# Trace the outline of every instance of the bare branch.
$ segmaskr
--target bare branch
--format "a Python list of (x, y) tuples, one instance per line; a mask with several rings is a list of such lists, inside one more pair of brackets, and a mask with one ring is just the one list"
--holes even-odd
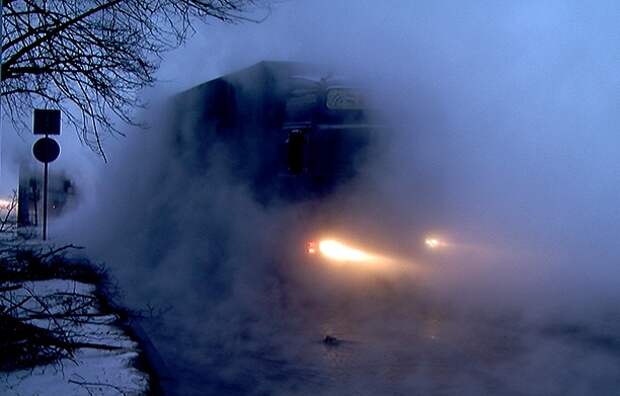
[(12, 199), (6, 204), (4, 208), (0, 208), (5, 211), (4, 217), (0, 221), (0, 232), (6, 231), (12, 225), (11, 217), (17, 207), (18, 202), (17, 195), (17, 191), (13, 190)]
[(261, 22), (264, 18), (253, 19), (248, 12), (257, 6), (258, 1), (267, 3), (273, 0), (47, 0), (23, 0), (19, 1), (4, 1), (3, 32), (3, 63), (1, 67), (1, 91), (2, 109), (18, 130), (26, 127), (32, 107), (54, 107), (63, 110), (65, 122), (75, 130), (79, 139), (103, 157), (103, 137), (107, 134), (121, 134), (118, 124), (141, 125), (134, 120), (135, 109), (145, 106), (138, 95), (142, 89), (152, 85), (164, 53), (181, 45), (195, 32), (195, 24), (212, 19), (227, 23), (246, 22)]

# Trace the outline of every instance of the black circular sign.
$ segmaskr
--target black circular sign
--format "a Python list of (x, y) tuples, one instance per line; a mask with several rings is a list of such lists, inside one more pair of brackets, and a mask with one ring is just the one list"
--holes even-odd
[(51, 162), (58, 158), (60, 151), (60, 147), (58, 143), (54, 140), (48, 137), (45, 137), (38, 140), (33, 146), (33, 153), (36, 159), (42, 162), (47, 163)]

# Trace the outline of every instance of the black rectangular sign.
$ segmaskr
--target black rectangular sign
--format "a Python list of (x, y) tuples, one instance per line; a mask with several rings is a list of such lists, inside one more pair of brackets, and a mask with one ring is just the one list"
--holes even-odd
[(36, 135), (60, 135), (60, 122), (61, 118), (60, 114), (60, 110), (42, 109), (34, 109), (33, 122), (33, 133)]

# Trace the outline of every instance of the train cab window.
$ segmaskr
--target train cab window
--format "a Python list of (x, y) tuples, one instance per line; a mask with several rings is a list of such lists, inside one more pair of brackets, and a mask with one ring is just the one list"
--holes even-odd
[(304, 160), (305, 146), (305, 137), (303, 131), (299, 129), (295, 129), (289, 132), (287, 141), (288, 167), (289, 171), (293, 174), (298, 175), (302, 173), (304, 169), (305, 159)]

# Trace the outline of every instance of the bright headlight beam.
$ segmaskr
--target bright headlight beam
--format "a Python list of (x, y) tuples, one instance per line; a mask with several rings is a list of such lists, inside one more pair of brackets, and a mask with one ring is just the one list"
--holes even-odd
[(349, 247), (342, 243), (335, 240), (323, 240), (319, 242), (319, 251), (326, 257), (335, 261), (350, 262), (363, 262), (372, 261), (374, 257), (360, 250)]

